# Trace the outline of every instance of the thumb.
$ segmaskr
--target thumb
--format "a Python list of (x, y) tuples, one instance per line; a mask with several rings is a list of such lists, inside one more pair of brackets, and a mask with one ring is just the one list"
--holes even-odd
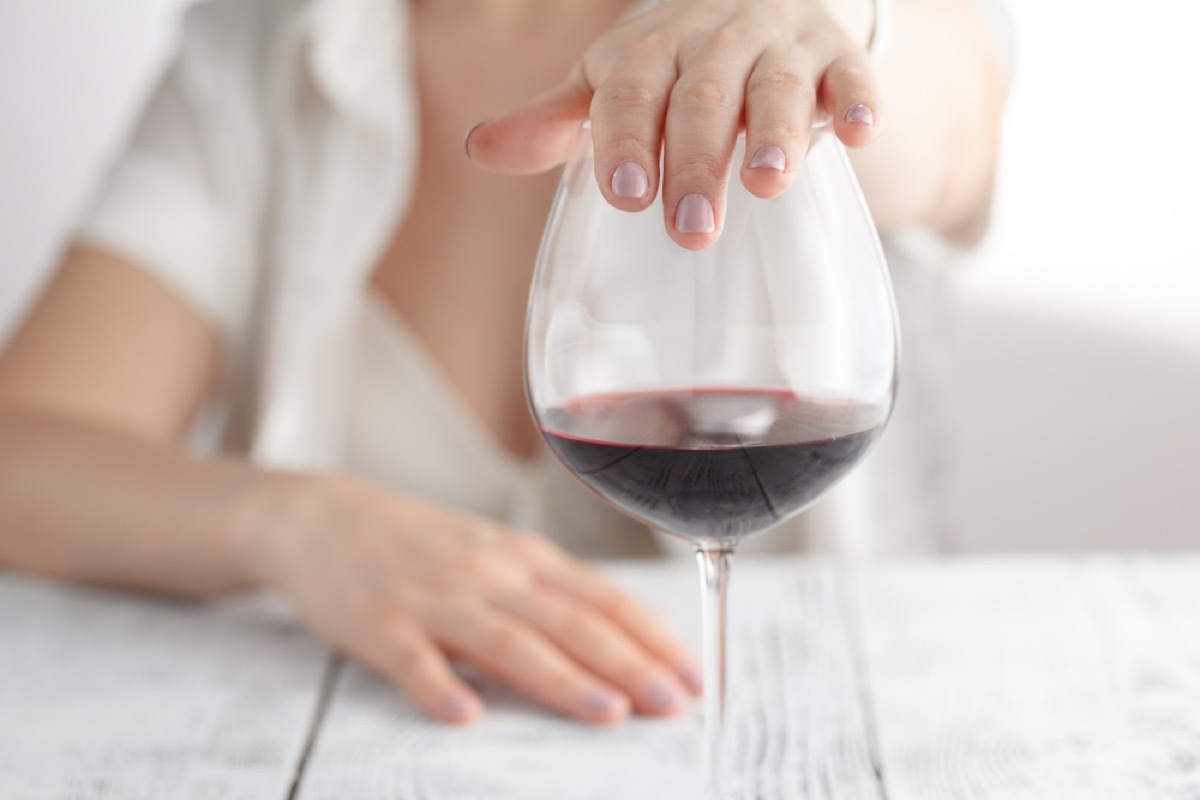
[(536, 97), (524, 105), (499, 117), (479, 123), (466, 136), (465, 147), (468, 157), (484, 169), (503, 174), (527, 174), (545, 171), (559, 165), (566, 160), (576, 139), (581, 123), (587, 119), (593, 92), (582, 77), (582, 70), (578, 69), (570, 78), (554, 88)]

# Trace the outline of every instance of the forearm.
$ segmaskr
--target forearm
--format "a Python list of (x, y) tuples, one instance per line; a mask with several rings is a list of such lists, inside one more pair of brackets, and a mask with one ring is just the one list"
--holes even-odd
[(1000, 113), (1007, 93), (1007, 69), (993, 31), (978, 10), (976, 0), (895, 0), (891, 29), (877, 70), (885, 102), (881, 111), (879, 139), (870, 146), (853, 152), (851, 157), (879, 229), (885, 231), (912, 224), (929, 226), (956, 240), (971, 241), (979, 237), (986, 222), (998, 143)]
[(237, 522), (239, 504), (272, 476), (237, 461), (201, 461), (171, 447), (46, 416), (8, 411), (0, 415), (0, 564), (66, 579), (137, 588), (188, 597), (212, 597), (252, 584), (244, 539)]

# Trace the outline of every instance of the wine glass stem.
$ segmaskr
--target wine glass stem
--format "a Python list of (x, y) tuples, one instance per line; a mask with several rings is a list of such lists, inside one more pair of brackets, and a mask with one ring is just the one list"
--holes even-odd
[(726, 661), (725, 654), (727, 598), (727, 586), (734, 553), (731, 549), (697, 549), (696, 553), (702, 582), (703, 665), (704, 759), (706, 775), (705, 800), (714, 800), (721, 797), (724, 786), (722, 763), (724, 748), (724, 721), (726, 691), (725, 674)]

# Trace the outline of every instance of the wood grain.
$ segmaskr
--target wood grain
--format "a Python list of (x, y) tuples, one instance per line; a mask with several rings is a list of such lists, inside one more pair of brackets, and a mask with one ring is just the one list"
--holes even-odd
[[(1033, 800), (1195, 800), (1200, 797), (1200, 557), (1116, 559), (990, 559), (892, 562), (851, 568), (794, 558), (736, 564), (733, 583), (729, 762), (738, 798), (762, 800)], [(483, 723), (467, 729), (431, 726), (398, 691), (352, 664), (330, 673), (328, 654), (267, 597), (210, 607), (176, 605), (118, 593), (67, 588), (0, 572), (0, 798), (104, 800), (119, 798), (291, 799), (308, 800), (392, 798), (396, 800), (698, 797), (698, 711), (676, 721), (638, 721), (608, 729), (587, 728), (543, 713), (500, 687), (480, 681), (491, 711)], [(697, 583), (692, 564), (612, 566), (613, 575), (658, 608), (690, 639), (699, 638)], [(325, 686), (329, 704), (305, 763), (301, 758)]]
[(863, 568), (856, 585), (862, 604), (864, 647), (888, 800), (955, 798), (1090, 800), (1170, 800), (1200, 797), (1200, 565), (1194, 558), (1176, 562), (1095, 560), (996, 560), (916, 564)]
[[(699, 797), (699, 711), (673, 721), (637, 721), (607, 729), (589, 728), (545, 714), (494, 685), (483, 685), (490, 713), (482, 723), (470, 728), (435, 727), (424, 722), (412, 704), (374, 677), (351, 665), (344, 671), (300, 786), (299, 800), (397, 798), (408, 800), (508, 798), (662, 800)], [(729, 764), (737, 798), (879, 800), (881, 796), (873, 765), (847, 632), (839, 572), (827, 565), (783, 559), (774, 563), (736, 563), (732, 582)], [(662, 611), (677, 629), (696, 642), (699, 629), (698, 581), (693, 564), (614, 568), (613, 575)]]
[(328, 653), (265, 598), (204, 607), (168, 603), (120, 593), (64, 587), (0, 572), (0, 797), (27, 800), (161, 800), (165, 798), (286, 800), (309, 725)]

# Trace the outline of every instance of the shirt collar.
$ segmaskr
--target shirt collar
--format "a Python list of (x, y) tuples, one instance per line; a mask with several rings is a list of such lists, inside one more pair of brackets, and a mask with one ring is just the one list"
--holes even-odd
[(300, 40), (314, 85), (331, 104), (363, 123), (387, 131), (393, 126), (403, 66), (411, 56), (409, 18), (405, 0), (311, 0), (300, 19)]

